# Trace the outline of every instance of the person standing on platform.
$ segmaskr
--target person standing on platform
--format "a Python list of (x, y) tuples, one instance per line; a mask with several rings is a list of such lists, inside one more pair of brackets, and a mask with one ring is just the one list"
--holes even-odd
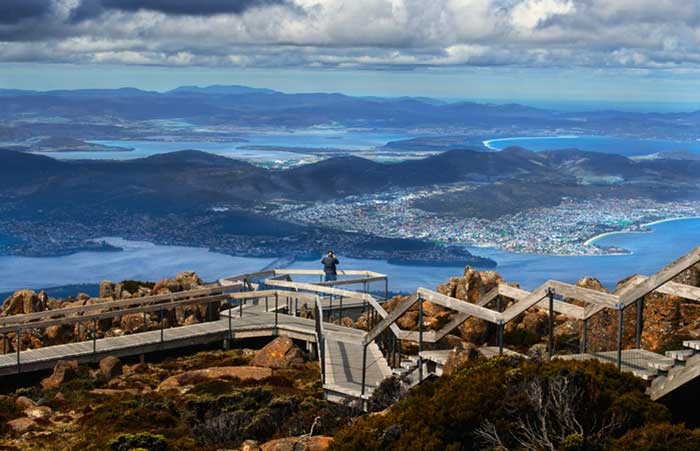
[(320, 261), (323, 265), (324, 275), (325, 275), (324, 280), (326, 282), (332, 282), (337, 280), (337, 265), (340, 263), (333, 251), (329, 250), (326, 256)]

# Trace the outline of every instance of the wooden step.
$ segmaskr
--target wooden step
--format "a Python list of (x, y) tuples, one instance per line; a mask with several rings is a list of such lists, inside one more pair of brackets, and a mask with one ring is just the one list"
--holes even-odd
[(683, 342), (683, 346), (697, 351), (700, 351), (700, 340), (684, 340)]
[(666, 351), (665, 356), (672, 358), (676, 361), (681, 362), (685, 362), (696, 353), (693, 349), (684, 349), (682, 350), (676, 350)]

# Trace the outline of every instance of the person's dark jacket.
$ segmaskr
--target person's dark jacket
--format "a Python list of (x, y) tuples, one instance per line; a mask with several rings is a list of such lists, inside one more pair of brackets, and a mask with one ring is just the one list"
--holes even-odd
[(339, 260), (336, 257), (332, 256), (325, 256), (321, 261), (321, 262), (324, 266), (324, 273), (329, 274), (337, 274), (337, 270), (335, 266), (339, 264)]

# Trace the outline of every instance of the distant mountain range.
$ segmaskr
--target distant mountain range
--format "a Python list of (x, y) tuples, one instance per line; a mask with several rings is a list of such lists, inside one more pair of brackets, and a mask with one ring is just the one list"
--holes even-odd
[[(390, 98), (349, 96), (337, 93), (310, 93), (290, 94), (268, 89), (217, 85), (207, 87), (185, 86), (166, 92), (143, 91), (135, 88), (39, 91), (0, 90), (0, 119), (7, 124), (17, 122), (13, 127), (26, 127), (31, 120), (30, 134), (55, 134), (82, 139), (105, 139), (137, 136), (144, 131), (128, 122), (150, 120), (184, 120), (192, 124), (219, 126), (295, 128), (326, 124), (387, 129), (428, 128), (496, 131), (500, 134), (511, 134), (523, 130), (558, 130), (579, 131), (583, 133), (678, 137), (692, 136), (700, 123), (700, 113), (641, 114), (615, 111), (563, 112), (512, 104), (501, 105), (467, 102), (451, 102), (419, 97)], [(95, 129), (83, 127), (78, 136), (53, 118), (61, 118), (74, 124), (91, 124)], [(111, 128), (107, 124), (119, 125)]]
[[(269, 170), (241, 161), (194, 150), (181, 151), (126, 161), (59, 161), (48, 157), (9, 151), (0, 151), (0, 197), (7, 205), (14, 203), (19, 209), (94, 211), (105, 205), (125, 211), (159, 211), (186, 212), (223, 204), (245, 209), (278, 199), (297, 201), (330, 200), (352, 195), (383, 192), (397, 188), (411, 188), (459, 183), (477, 184), (479, 189), (461, 194), (422, 200), (421, 208), (433, 211), (463, 213), (466, 207), (469, 215), (491, 217), (495, 214), (507, 214), (526, 208), (558, 203), (562, 196), (589, 198), (596, 196), (615, 197), (684, 198), (697, 195), (700, 160), (662, 159), (633, 160), (622, 156), (575, 150), (532, 152), (518, 148), (510, 148), (500, 152), (482, 152), (470, 150), (454, 150), (423, 159), (387, 164), (356, 157), (339, 157), (284, 170)], [(504, 199), (489, 203), (499, 194)]]

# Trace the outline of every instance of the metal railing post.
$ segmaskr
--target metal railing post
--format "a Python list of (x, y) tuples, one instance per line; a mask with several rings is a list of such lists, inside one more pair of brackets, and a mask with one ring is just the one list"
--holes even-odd
[(503, 356), (504, 342), (504, 324), (502, 320), (500, 320), (497, 327), (498, 327), (498, 343), (499, 355)]
[(164, 339), (164, 311), (162, 305), (160, 308), (160, 342), (163, 343)]
[(586, 353), (587, 351), (587, 325), (588, 319), (583, 319), (582, 324), (582, 337), (580, 353)]
[(274, 325), (274, 335), (278, 335), (278, 310), (279, 312), (278, 303), (278, 297), (279, 297), (277, 292), (275, 292), (275, 304)]
[(554, 351), (554, 302), (555, 290), (550, 286), (547, 290), (547, 294), (549, 301), (549, 314), (548, 325), (549, 329), (548, 348), (548, 361), (552, 359)]
[(385, 285), (384, 289), (385, 293), (384, 299), (387, 300), (388, 300), (389, 293), (388, 292), (388, 279), (389, 278), (385, 277)]
[(364, 400), (366, 381), (366, 374), (367, 352), (367, 342), (363, 345), (362, 368), (361, 391), (361, 395), (363, 407), (363, 411), (364, 409)]
[(265, 296), (265, 311), (268, 312), (269, 312), (268, 298), (269, 297)]
[(242, 318), (243, 314), (243, 307), (245, 304), (246, 299), (241, 299), (239, 302), (239, 318)]
[(17, 373), (20, 373), (20, 360), (21, 344), (21, 340), (20, 336), (21, 332), (21, 328), (17, 327), (16, 331), (17, 351), (16, 355)]
[(96, 353), (96, 348), (97, 330), (97, 320), (95, 317), (93, 320), (93, 353)]

